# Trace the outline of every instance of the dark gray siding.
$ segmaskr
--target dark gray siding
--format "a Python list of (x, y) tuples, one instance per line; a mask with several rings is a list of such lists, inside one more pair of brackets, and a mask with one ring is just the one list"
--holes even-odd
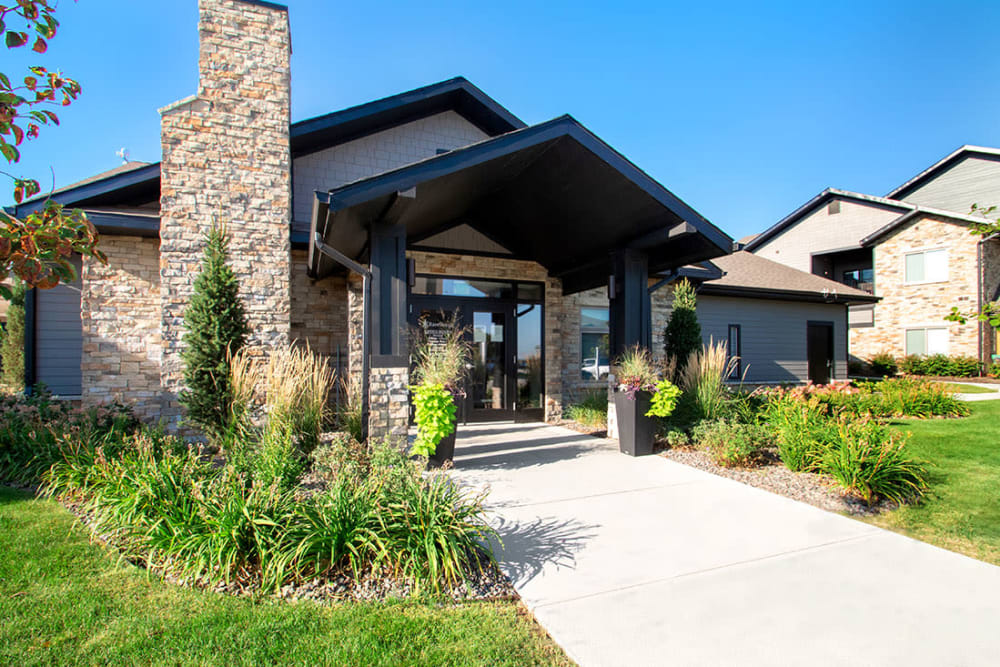
[(967, 157), (902, 198), (905, 201), (924, 206), (940, 208), (961, 213), (969, 213), (972, 205), (976, 204), (982, 208), (1000, 204), (1000, 157), (976, 155)]
[(741, 325), (743, 367), (747, 383), (807, 382), (808, 376), (806, 341), (807, 325), (808, 321), (828, 321), (834, 323), (835, 379), (842, 380), (847, 379), (847, 307), (843, 305), (771, 300), (766, 299), (699, 296), (697, 310), (704, 340), (726, 341), (730, 323)]
[[(61, 285), (49, 290), (37, 290), (35, 320), (35, 380), (46, 385), (52, 393), (61, 396), (79, 396), (81, 391), (82, 329), (81, 318), (80, 283), (79, 278), (74, 284)], [(79, 262), (76, 267), (79, 273)]]

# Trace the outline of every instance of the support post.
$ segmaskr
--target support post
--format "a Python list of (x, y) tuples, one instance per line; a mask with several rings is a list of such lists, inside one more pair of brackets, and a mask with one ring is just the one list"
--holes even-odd
[(612, 252), (613, 289), (610, 295), (610, 349), (612, 361), (629, 348), (637, 344), (648, 349), (651, 345), (651, 301), (648, 286), (648, 257), (641, 251), (633, 249), (625, 249)]
[(408, 391), (408, 359), (406, 337), (406, 300), (408, 277), (405, 253), (406, 235), (404, 226), (380, 221), (372, 225), (369, 238), (371, 269), (370, 291), (371, 335), (370, 359), (366, 371), (369, 414), (367, 414), (368, 437), (388, 437), (405, 440), (409, 414)]

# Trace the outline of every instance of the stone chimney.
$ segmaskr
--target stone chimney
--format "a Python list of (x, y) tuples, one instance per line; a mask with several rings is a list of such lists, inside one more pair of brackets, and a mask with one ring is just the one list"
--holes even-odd
[(291, 161), (289, 139), (290, 107), (290, 36), (287, 8), (259, 0), (199, 0), (199, 93), (160, 110), (162, 140), (160, 258), (163, 352), (161, 378), (164, 395), (163, 415), (175, 426), (181, 413), (176, 397), (181, 387), (183, 366), (180, 356), (184, 312), (188, 304), (199, 265), (205, 232), (215, 220), (227, 227), (230, 235), (230, 262), (239, 278), (250, 321), (251, 345), (265, 348), (288, 342), (290, 330), (290, 283)]

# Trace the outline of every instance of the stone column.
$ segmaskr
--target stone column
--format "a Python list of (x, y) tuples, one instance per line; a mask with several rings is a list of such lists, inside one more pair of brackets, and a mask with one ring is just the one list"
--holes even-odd
[(162, 134), (160, 264), (163, 354), (161, 381), (164, 392), (164, 416), (175, 425), (181, 413), (175, 397), (181, 388), (183, 317), (199, 266), (204, 234), (214, 222), (225, 225), (230, 235), (230, 263), (239, 279), (252, 330), (249, 345), (264, 349), (289, 342), (290, 325), (290, 277), (291, 163), (289, 137), (290, 107), (290, 39), (287, 10), (276, 5), (238, 0), (199, 0), (199, 89), (196, 95), (160, 110)]
[(394, 443), (405, 442), (407, 437), (409, 415), (408, 388), (409, 378), (407, 365), (391, 367), (374, 367), (370, 369), (369, 400), (369, 439), (389, 437)]

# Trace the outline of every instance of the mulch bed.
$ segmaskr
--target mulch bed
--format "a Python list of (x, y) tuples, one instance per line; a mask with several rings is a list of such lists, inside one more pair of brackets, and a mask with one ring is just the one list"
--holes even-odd
[(665, 449), (660, 455), (673, 461), (759, 488), (830, 511), (857, 516), (872, 516), (897, 508), (895, 503), (884, 501), (870, 507), (855, 498), (842, 495), (833, 481), (822, 475), (805, 472), (794, 473), (779, 463), (772, 453), (764, 464), (755, 468), (727, 468), (715, 464), (706, 453), (687, 447)]

